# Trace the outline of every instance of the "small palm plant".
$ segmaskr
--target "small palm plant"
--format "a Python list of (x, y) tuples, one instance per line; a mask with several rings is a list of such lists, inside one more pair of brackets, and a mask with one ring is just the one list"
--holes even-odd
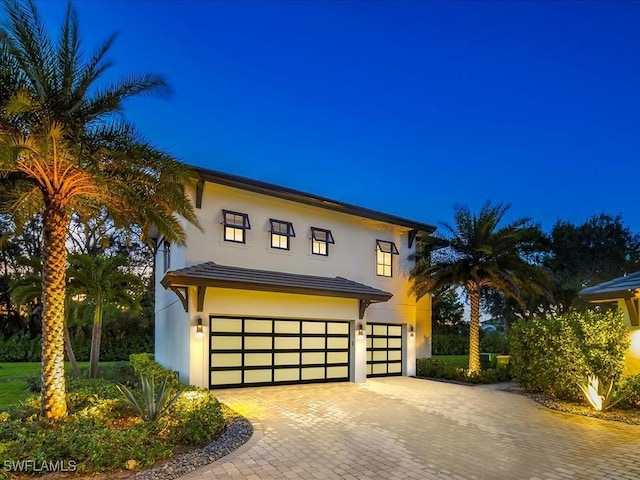
[(138, 399), (130, 389), (122, 384), (118, 384), (117, 387), (122, 394), (129, 405), (134, 408), (143, 420), (147, 422), (152, 422), (157, 420), (163, 416), (166, 412), (177, 400), (183, 391), (180, 390), (172, 396), (172, 388), (168, 381), (169, 377), (164, 379), (156, 392), (154, 379), (143, 376), (141, 376), (142, 398), (142, 406), (139, 402)]
[(589, 375), (586, 382), (578, 384), (589, 404), (597, 411), (604, 411), (614, 406), (624, 398), (625, 395), (617, 394), (614, 389), (614, 382), (610, 380), (608, 387), (604, 388), (598, 377), (595, 375)]

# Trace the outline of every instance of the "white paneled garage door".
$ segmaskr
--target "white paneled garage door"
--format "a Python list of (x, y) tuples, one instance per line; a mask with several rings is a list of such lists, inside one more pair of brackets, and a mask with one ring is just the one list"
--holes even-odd
[(367, 324), (367, 377), (385, 376), (402, 375), (402, 326), (395, 324)]
[(288, 319), (253, 318), (211, 316), (210, 321), (210, 388), (214, 388), (339, 381), (349, 381), (349, 322)]

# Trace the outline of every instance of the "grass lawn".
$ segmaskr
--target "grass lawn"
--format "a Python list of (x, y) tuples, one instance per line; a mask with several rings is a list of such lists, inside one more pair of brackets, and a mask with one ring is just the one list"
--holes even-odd
[(468, 355), (433, 355), (432, 358), (441, 360), (445, 362), (449, 365), (454, 367), (458, 367), (467, 368), (468, 366), (469, 359)]
[[(33, 392), (24, 391), (27, 385), (27, 378), (33, 376), (39, 376), (41, 372), (41, 363), (37, 362), (20, 362), (16, 363), (0, 363), (0, 406), (4, 406), (16, 403), (25, 399), (34, 394)], [(89, 367), (89, 362), (79, 362), (80, 368), (85, 370)], [(71, 371), (71, 367), (69, 363), (65, 363), (67, 373)], [(105, 365), (110, 362), (105, 362), (100, 365)]]

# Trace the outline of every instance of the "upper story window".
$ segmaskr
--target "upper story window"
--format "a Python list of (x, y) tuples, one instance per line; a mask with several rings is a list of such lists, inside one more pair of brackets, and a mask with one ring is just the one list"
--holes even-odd
[(223, 210), (224, 240), (227, 241), (239, 243), (246, 243), (246, 230), (251, 230), (248, 214), (225, 210)]
[(295, 234), (292, 223), (278, 220), (270, 219), (271, 231), (271, 248), (290, 250), (290, 238), (295, 236)]
[(378, 276), (392, 277), (392, 256), (399, 253), (394, 243), (380, 240), (376, 240), (376, 272)]
[(328, 244), (335, 244), (332, 234), (330, 230), (315, 227), (311, 227), (312, 237), (312, 254), (317, 255), (328, 256), (329, 252)]
[(165, 240), (163, 243), (163, 271), (165, 272), (170, 268), (171, 258), (171, 246), (169, 242)]

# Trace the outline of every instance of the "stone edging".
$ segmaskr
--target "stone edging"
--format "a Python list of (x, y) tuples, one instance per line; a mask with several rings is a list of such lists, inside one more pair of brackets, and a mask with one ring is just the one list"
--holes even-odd
[(226, 422), (225, 431), (213, 442), (200, 449), (181, 454), (170, 459), (162, 464), (137, 473), (129, 478), (140, 480), (172, 480), (213, 462), (235, 451), (247, 442), (253, 434), (253, 426), (246, 418), (222, 404), (221, 405)]

